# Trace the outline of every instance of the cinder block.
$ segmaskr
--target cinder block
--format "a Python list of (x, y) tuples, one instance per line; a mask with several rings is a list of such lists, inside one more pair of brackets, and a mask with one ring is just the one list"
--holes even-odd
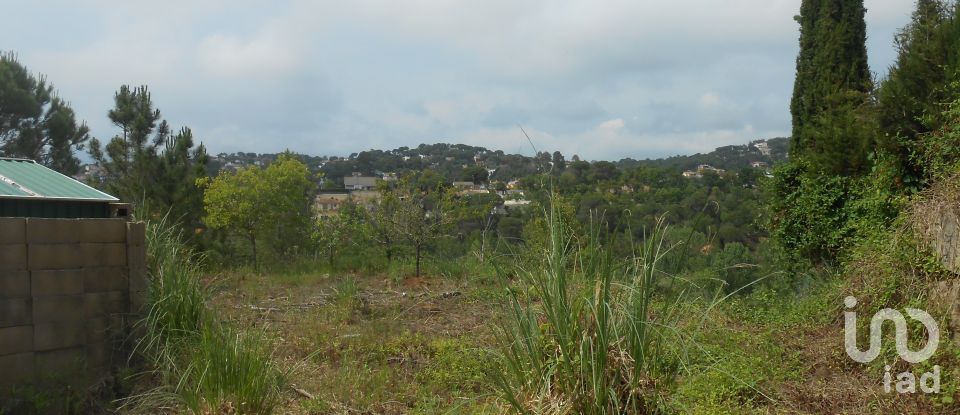
[(0, 271), (0, 299), (26, 298), (31, 296), (31, 284), (30, 273), (27, 271)]
[(135, 270), (130, 268), (128, 277), (129, 287), (129, 291), (147, 291), (149, 286), (149, 281), (147, 277), (146, 269)]
[(78, 295), (33, 297), (33, 320), (34, 324), (38, 324), (56, 322), (66, 322), (81, 321), (85, 319), (84, 294)]
[(32, 311), (31, 309), (32, 299), (28, 298), (21, 298), (19, 299), (10, 299), (0, 300), (0, 327), (6, 327), (28, 325), (32, 323)]
[(86, 353), (84, 347), (80, 346), (78, 347), (40, 352), (35, 352), (35, 366), (37, 375), (41, 378), (53, 378), (63, 381), (67, 381), (77, 386), (79, 380), (83, 379)]
[(86, 344), (86, 362), (89, 368), (95, 371), (98, 370), (102, 370), (111, 366), (114, 362), (114, 358), (117, 354), (117, 352), (114, 348), (111, 343), (106, 342)]
[(127, 235), (127, 222), (123, 219), (117, 217), (112, 219), (84, 219), (80, 220), (80, 234), (79, 241), (85, 243), (125, 243)]
[(145, 246), (145, 222), (127, 222), (127, 244), (131, 246)]
[(93, 243), (89, 244), (78, 244), (82, 259), (81, 264), (88, 267), (119, 266), (125, 266), (127, 261), (126, 245), (121, 243)]
[(0, 271), (15, 270), (27, 270), (27, 246), (23, 244), (4, 244), (0, 246)]
[(132, 269), (141, 269), (146, 270), (147, 266), (146, 257), (146, 250), (145, 246), (128, 246), (126, 254), (127, 254), (127, 266)]
[(123, 291), (129, 289), (128, 285), (127, 270), (125, 267), (94, 267), (83, 269), (83, 285), (85, 292), (90, 293), (110, 291)]
[(27, 242), (31, 244), (39, 243), (45, 244), (80, 243), (81, 230), (81, 220), (73, 219), (28, 218), (26, 224)]
[(129, 311), (132, 315), (141, 316), (146, 314), (147, 291), (129, 291)]
[(33, 244), (29, 245), (29, 264), (30, 270), (61, 269), (80, 268), (92, 259), (84, 257), (86, 253), (81, 250), (81, 244)]
[(127, 294), (119, 291), (111, 291), (113, 292), (93, 293), (84, 294), (84, 311), (86, 318), (92, 318), (102, 316), (107, 316), (113, 314), (126, 313), (128, 309), (127, 298)]
[(119, 314), (114, 315), (99, 317), (89, 319), (85, 322), (86, 338), (86, 344), (92, 344), (100, 342), (112, 342), (122, 340), (124, 324), (124, 320), (123, 316)]
[(33, 326), (15, 326), (17, 327), (0, 328), (0, 355), (4, 355), (21, 353), (33, 351)]
[(102, 244), (103, 260), (100, 264), (91, 264), (91, 266), (95, 265), (106, 266), (127, 266), (127, 246), (122, 243), (111, 243), (109, 244)]
[(0, 218), (0, 244), (26, 244), (26, 218)]
[(60, 349), (83, 345), (86, 341), (86, 329), (83, 321), (76, 322), (64, 322), (37, 324), (33, 326), (33, 346), (35, 351), (42, 351)]
[(31, 352), (24, 353), (0, 356), (0, 373), (3, 373), (0, 377), (0, 385), (6, 386), (29, 382), (34, 380), (35, 372), (35, 354)]
[(84, 276), (81, 269), (67, 269), (65, 270), (37, 270), (31, 272), (32, 286), (32, 295), (36, 297), (47, 296), (84, 294)]

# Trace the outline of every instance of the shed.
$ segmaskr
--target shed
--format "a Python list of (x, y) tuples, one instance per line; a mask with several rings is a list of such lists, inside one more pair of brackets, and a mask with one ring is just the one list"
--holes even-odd
[(80, 218), (97, 218), (124, 217), (128, 215), (130, 206), (120, 203), (117, 198), (30, 160), (10, 158), (0, 158), (0, 217)]

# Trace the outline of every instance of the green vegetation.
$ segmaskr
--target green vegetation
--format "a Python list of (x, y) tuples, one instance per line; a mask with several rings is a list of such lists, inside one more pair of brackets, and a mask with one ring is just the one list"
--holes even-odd
[(676, 331), (677, 303), (661, 298), (662, 308), (653, 301), (657, 286), (676, 285), (660, 270), (660, 263), (669, 247), (663, 245), (662, 229), (656, 228), (638, 249), (637, 257), (621, 264), (600, 244), (599, 235), (592, 233), (582, 242), (568, 230), (559, 207), (550, 207), (547, 221), (549, 242), (544, 253), (544, 260), (528, 269), (520, 268), (516, 286), (511, 288), (510, 313), (502, 334), (504, 373), (494, 371), (494, 377), (510, 403), (519, 411), (526, 413), (540, 413), (552, 410), (565, 413), (605, 414), (653, 412), (661, 406), (665, 394), (671, 390), (682, 363), (684, 336)]
[(212, 180), (202, 179), (197, 184), (204, 188), (203, 205), (206, 212), (204, 221), (211, 229), (222, 229), (245, 238), (249, 243), (255, 268), (259, 265), (258, 260), (257, 241), (266, 241), (271, 253), (277, 256), (287, 256), (299, 254), (298, 249), (310, 238), (309, 227), (310, 197), (312, 193), (312, 185), (307, 168), (292, 155), (284, 155), (265, 169), (254, 166), (233, 173), (225, 172)]
[(157, 407), (185, 407), (195, 412), (230, 410), (241, 413), (270, 414), (278, 403), (281, 390), (285, 383), (284, 372), (272, 362), (269, 342), (248, 332), (241, 332), (218, 321), (206, 306), (211, 294), (201, 281), (200, 265), (201, 259), (186, 248), (177, 228), (162, 220), (148, 224), (147, 236), (150, 286), (146, 317), (139, 325), (142, 335), (135, 348), (135, 355), (147, 360), (150, 369), (143, 375), (145, 384), (154, 386), (129, 398), (125, 405), (139, 411)]
[[(908, 413), (956, 412), (957, 375), (945, 375), (940, 395), (882, 394), (877, 386), (885, 365), (914, 373), (960, 364), (960, 348), (945, 341), (932, 360), (912, 366), (900, 360), (889, 343), (869, 366), (854, 363), (843, 350), (842, 298), (855, 295), (862, 316), (884, 308), (912, 307), (931, 310), (948, 336), (956, 329), (949, 298), (933, 301), (955, 285), (956, 273), (935, 243), (943, 227), (960, 215), (960, 79), (958, 2), (919, 0), (911, 22), (897, 37), (898, 61), (875, 86), (866, 59), (863, 0), (803, 0), (798, 17), (800, 49), (792, 103), (793, 136), (661, 160), (585, 161), (554, 151), (527, 157), (463, 145), (439, 144), (365, 151), (343, 158), (296, 155), (222, 154), (211, 164), (187, 128), (174, 135), (153, 105), (147, 88), (120, 88), (108, 117), (123, 131), (105, 147), (92, 141), (91, 153), (106, 172), (104, 187), (139, 203), (138, 217), (149, 221), (150, 300), (132, 361), (143, 373), (132, 378), (133, 392), (121, 402), (132, 412), (176, 410), (204, 413), (547, 413), (551, 414), (794, 413)], [(9, 56), (0, 61), (0, 92), (11, 83), (42, 98), (52, 92)], [(82, 125), (76, 138), (52, 146), (45, 162), (68, 169), (71, 161), (59, 156), (84, 142)], [(24, 390), (19, 393), (12, 410), (43, 407), (49, 396)], [(356, 172), (380, 179), (363, 191), (347, 194), (343, 179)], [(918, 345), (926, 332), (913, 323), (909, 340)], [(340, 197), (321, 209), (317, 194)], [(10, 140), (2, 142), (4, 154), (17, 152)]]
[(49, 167), (66, 174), (73, 174), (79, 171), (80, 161), (74, 154), (74, 150), (81, 150), (90, 138), (88, 126), (77, 121), (71, 106), (57, 94), (53, 86), (42, 76), (34, 76), (21, 64), (13, 53), (0, 53), (0, 95), (4, 103), (0, 106), (0, 156), (32, 159)]
[(124, 84), (114, 96), (115, 107), (108, 112), (109, 120), (121, 130), (121, 134), (115, 136), (104, 146), (95, 138), (90, 141), (90, 155), (103, 170), (102, 182), (95, 183), (122, 200), (137, 203), (140, 217), (147, 219), (157, 219), (169, 215), (187, 230), (194, 229), (199, 223), (202, 195), (195, 185), (197, 179), (205, 176), (206, 150), (202, 144), (195, 146), (191, 129), (184, 127), (175, 133), (167, 121), (162, 119), (159, 110), (154, 108), (151, 95), (146, 86), (132, 88)]
[(793, 123), (791, 151), (794, 158), (802, 157), (812, 162), (814, 170), (837, 174), (849, 174), (861, 172), (867, 167), (867, 158), (875, 137), (866, 132), (860, 124), (866, 120), (871, 120), (870, 96), (872, 81), (867, 61), (865, 11), (862, 0), (805, 0), (801, 3), (800, 14), (796, 18), (800, 25), (800, 50), (797, 60), (793, 97), (790, 106)]

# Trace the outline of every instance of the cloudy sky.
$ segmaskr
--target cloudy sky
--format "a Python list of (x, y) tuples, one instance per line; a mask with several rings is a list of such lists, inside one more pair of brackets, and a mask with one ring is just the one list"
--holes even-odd
[[(166, 0), (161, 2), (5, 0), (0, 49), (14, 50), (31, 70), (45, 74), (101, 140), (118, 133), (106, 117), (114, 93), (121, 84), (148, 85), (157, 106), (174, 126), (189, 125), (212, 152), (276, 152), (288, 149), (314, 155), (343, 155), (370, 148), (392, 148), (437, 142), (463, 143), (527, 154), (531, 151), (517, 125), (522, 125), (539, 147), (591, 159), (645, 158), (710, 150), (718, 146), (789, 134), (789, 103), (797, 49), (799, 0), (552, 0), (375, 0), (319, 1)], [(894, 57), (891, 37), (908, 20), (914, 2), (907, 0), (866, 0), (871, 70), (882, 76)]]

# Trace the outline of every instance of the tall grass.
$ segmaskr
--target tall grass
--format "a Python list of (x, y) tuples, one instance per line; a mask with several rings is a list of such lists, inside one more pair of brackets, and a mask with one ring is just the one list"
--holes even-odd
[(552, 204), (546, 215), (549, 237), (541, 265), (520, 265), (515, 283), (510, 287), (511, 310), (500, 331), (502, 344), (502, 367), (491, 375), (507, 401), (520, 413), (591, 414), (657, 413), (682, 368), (685, 338), (677, 329), (680, 302), (656, 295), (658, 287), (673, 285), (673, 277), (660, 271), (660, 262), (669, 250), (664, 241), (664, 226), (661, 221), (649, 236), (634, 247), (635, 256), (629, 260), (616, 260), (604, 245), (598, 226), (591, 226), (587, 235), (573, 235), (570, 227), (563, 223), (561, 212)]
[(145, 374), (152, 386), (149, 390), (129, 398), (125, 405), (139, 412), (171, 407), (184, 408), (196, 413), (215, 411), (261, 414), (270, 413), (279, 402), (285, 374), (273, 363), (268, 343), (260, 336), (242, 332), (220, 323), (206, 307), (210, 292), (202, 280), (202, 257), (194, 253), (185, 245), (178, 227), (162, 219), (147, 224), (148, 277), (150, 281), (146, 314), (139, 324), (134, 356), (142, 358), (148, 368)]

